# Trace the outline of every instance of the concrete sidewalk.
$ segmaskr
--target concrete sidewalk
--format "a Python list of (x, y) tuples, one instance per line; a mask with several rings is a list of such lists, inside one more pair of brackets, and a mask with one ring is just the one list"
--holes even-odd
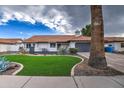
[(83, 76), (67, 77), (53, 77), (37, 76), (32, 76), (34, 77), (28, 76), (0, 76), (0, 88), (124, 88), (124, 76), (113, 76), (115, 77), (109, 76)]

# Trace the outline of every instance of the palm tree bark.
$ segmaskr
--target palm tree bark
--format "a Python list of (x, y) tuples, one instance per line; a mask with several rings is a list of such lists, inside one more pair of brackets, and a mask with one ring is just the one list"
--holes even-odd
[(90, 56), (88, 64), (93, 67), (100, 69), (106, 68), (107, 66), (106, 57), (105, 59), (104, 44), (104, 28), (103, 21), (102, 10), (102, 6), (100, 5), (91, 5), (91, 30), (92, 28), (91, 37), (91, 45)]

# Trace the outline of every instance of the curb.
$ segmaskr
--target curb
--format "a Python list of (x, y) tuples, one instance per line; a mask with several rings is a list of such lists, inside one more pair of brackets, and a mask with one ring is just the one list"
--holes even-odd
[(20, 65), (20, 68), (11, 74), (14, 75), (15, 75), (21, 71), (24, 67), (21, 63), (13, 62), (10, 63), (14, 63)]
[(84, 59), (83, 58), (78, 56), (75, 56), (73, 57), (77, 57), (81, 59), (81, 61), (73, 66), (71, 70), (71, 76), (74, 76), (74, 71), (75, 67), (84, 61)]

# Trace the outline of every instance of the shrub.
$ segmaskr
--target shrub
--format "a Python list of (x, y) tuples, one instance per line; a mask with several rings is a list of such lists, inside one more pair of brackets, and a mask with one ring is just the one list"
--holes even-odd
[(9, 68), (9, 63), (10, 63), (4, 56), (0, 56), (0, 72), (4, 71)]
[(19, 52), (17, 53), (22, 54), (27, 54), (28, 53), (23, 47), (19, 47)]
[(72, 54), (76, 54), (78, 51), (78, 49), (76, 48), (69, 48), (69, 53)]
[(66, 54), (66, 49), (64, 48), (60, 48), (58, 52), (58, 54), (62, 55)]

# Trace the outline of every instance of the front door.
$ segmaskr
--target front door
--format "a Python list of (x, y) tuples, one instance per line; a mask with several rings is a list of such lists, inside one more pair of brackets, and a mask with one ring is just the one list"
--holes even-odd
[(29, 53), (32, 54), (34, 54), (34, 47), (30, 47), (29, 49)]
[(61, 44), (57, 44), (57, 49), (58, 51), (61, 47)]

